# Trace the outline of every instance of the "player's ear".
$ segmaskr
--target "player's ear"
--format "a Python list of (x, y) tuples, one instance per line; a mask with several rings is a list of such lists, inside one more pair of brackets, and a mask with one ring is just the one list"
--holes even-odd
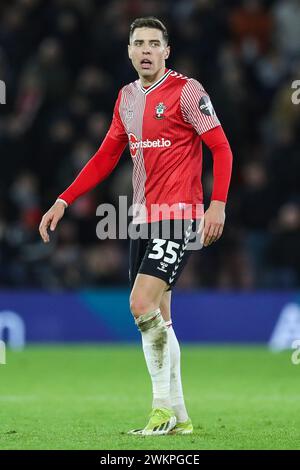
[(165, 49), (165, 57), (163, 58), (167, 59), (168, 59), (168, 58), (170, 54), (170, 46), (167, 46)]
[(128, 45), (128, 55), (131, 60), (131, 47), (132, 46)]

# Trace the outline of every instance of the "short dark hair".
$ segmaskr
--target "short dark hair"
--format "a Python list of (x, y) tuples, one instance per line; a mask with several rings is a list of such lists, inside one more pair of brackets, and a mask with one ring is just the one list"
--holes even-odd
[(132, 22), (130, 26), (129, 38), (130, 40), (132, 36), (135, 29), (145, 27), (150, 28), (157, 29), (161, 31), (163, 35), (163, 38), (167, 45), (169, 40), (167, 29), (163, 23), (157, 18), (152, 16), (148, 16), (150, 17), (145, 17), (137, 18)]

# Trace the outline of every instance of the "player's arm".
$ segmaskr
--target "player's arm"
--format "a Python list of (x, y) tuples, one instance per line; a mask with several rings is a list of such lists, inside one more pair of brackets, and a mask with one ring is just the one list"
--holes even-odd
[(109, 176), (117, 164), (121, 156), (128, 141), (126, 133), (120, 118), (118, 108), (119, 107), (120, 93), (115, 106), (113, 120), (110, 128), (101, 146), (81, 171), (73, 182), (58, 198), (51, 208), (44, 214), (39, 227), (41, 237), (45, 243), (49, 241), (48, 227), (52, 231), (56, 229), (57, 224), (64, 214), (66, 207), (74, 202), (79, 197), (89, 191)]
[(204, 246), (207, 246), (216, 241), (221, 237), (223, 231), (225, 220), (225, 207), (230, 183), (232, 168), (232, 154), (230, 146), (225, 134), (221, 126), (218, 126), (206, 132), (201, 135), (203, 141), (208, 147), (211, 150), (213, 158), (213, 188), (210, 206), (206, 211), (204, 217)]
[(197, 133), (212, 152), (213, 160), (213, 175), (214, 179), (213, 186), (213, 191), (210, 205), (204, 215), (204, 246), (207, 246), (220, 238), (222, 234), (225, 221), (225, 207), (231, 175), (232, 161), (232, 153), (227, 139), (217, 117), (209, 97), (200, 83), (196, 80), (190, 78), (184, 86), (181, 93), (181, 110), (184, 121), (192, 125)]

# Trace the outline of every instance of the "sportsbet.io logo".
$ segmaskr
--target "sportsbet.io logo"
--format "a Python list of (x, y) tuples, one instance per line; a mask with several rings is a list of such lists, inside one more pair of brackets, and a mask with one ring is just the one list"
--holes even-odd
[(130, 151), (132, 158), (135, 158), (137, 154), (138, 149), (149, 148), (167, 148), (171, 146), (172, 144), (170, 140), (162, 138), (163, 139), (152, 140), (152, 141), (148, 139), (143, 141), (137, 139), (137, 138), (133, 133), (129, 133), (129, 143)]

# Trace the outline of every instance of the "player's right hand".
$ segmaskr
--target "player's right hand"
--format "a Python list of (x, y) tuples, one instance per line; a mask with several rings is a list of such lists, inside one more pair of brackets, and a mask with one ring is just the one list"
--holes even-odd
[(63, 202), (58, 200), (53, 205), (44, 215), (39, 226), (39, 230), (42, 240), (47, 244), (50, 240), (48, 232), (49, 225), (51, 231), (54, 231), (59, 221), (63, 216), (66, 208), (66, 206)]

